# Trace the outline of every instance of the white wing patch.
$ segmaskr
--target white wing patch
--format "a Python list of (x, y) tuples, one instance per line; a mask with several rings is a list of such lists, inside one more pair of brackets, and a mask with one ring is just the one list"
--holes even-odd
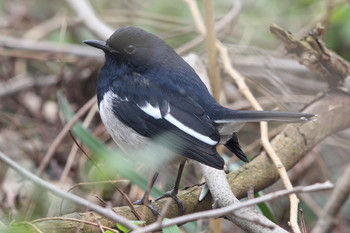
[(151, 116), (156, 119), (161, 119), (162, 117), (160, 110), (158, 106), (154, 107), (149, 103), (147, 101), (145, 106), (140, 106), (138, 105), (139, 108), (147, 114)]
[(132, 128), (128, 127), (118, 119), (115, 115), (113, 111), (113, 100), (122, 101), (128, 101), (127, 97), (121, 98), (117, 95), (112, 92), (113, 91), (109, 91), (104, 94), (102, 101), (100, 103), (99, 110), (101, 118), (108, 132), (109, 132), (113, 139), (119, 146), (122, 150), (127, 151), (129, 149), (133, 149), (138, 150), (143, 147), (149, 143), (149, 139), (139, 134), (134, 130)]
[[(152, 106), (150, 103), (146, 102), (147, 103), (143, 106), (137, 105), (141, 110), (150, 116), (151, 116), (155, 119), (162, 119), (162, 118), (166, 120), (184, 132), (201, 141), (207, 144), (211, 145), (215, 145), (219, 142), (213, 140), (209, 137), (204, 135), (197, 132), (191, 128), (185, 125), (170, 114), (170, 106), (168, 106), (168, 110), (164, 116), (162, 116), (159, 106)], [(113, 93), (112, 95), (115, 98), (117, 98), (123, 101), (127, 101), (127, 99), (122, 99)]]
[(210, 145), (215, 145), (219, 142), (213, 140), (207, 136), (204, 135), (199, 133), (187, 126), (182, 123), (175, 118), (168, 112), (164, 117), (167, 121), (174, 125), (181, 130), (194, 137), (201, 141)]

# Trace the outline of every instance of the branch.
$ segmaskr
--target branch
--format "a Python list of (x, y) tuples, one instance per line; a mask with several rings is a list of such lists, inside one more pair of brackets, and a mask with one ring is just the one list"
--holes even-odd
[[(203, 175), (206, 181), (209, 188), (211, 194), (214, 199), (213, 202), (214, 208), (221, 208), (216, 210), (221, 213), (220, 210), (224, 209), (228, 207), (239, 206), (243, 204), (233, 195), (232, 191), (227, 181), (227, 178), (225, 172), (220, 170), (214, 169), (205, 165), (201, 165)], [(248, 232), (263, 232), (267, 230), (266, 227), (267, 225), (273, 233), (283, 232), (287, 232), (282, 228), (268, 219), (253, 208), (245, 208), (240, 208), (234, 212), (227, 212), (224, 214), (215, 216), (217, 217), (225, 215), (225, 219), (226, 218), (237, 225), (244, 230)], [(212, 210), (215, 214), (215, 210)]]
[(88, 111), (89, 111), (91, 107), (92, 107), (94, 103), (95, 105), (97, 100), (95, 96), (94, 97), (84, 104), (73, 117), (71, 121), (64, 126), (60, 133), (59, 133), (43, 158), (38, 169), (37, 174), (40, 176), (46, 167), (53, 155), (57, 148), (68, 132), (81, 117), (82, 116)]
[(320, 37), (323, 32), (323, 28), (319, 25), (306, 36), (305, 36), (300, 39), (298, 39), (291, 34), (291, 33), (275, 24), (270, 25), (270, 30), (276, 37), (283, 42), (288, 53), (301, 64), (307, 66), (311, 70), (326, 80), (331, 88), (335, 88), (343, 85), (344, 80), (346, 76), (350, 75), (350, 64), (341, 57), (334, 52), (328, 49), (323, 42)]
[(102, 58), (101, 54), (96, 53), (96, 50), (88, 48), (85, 46), (79, 45), (65, 44), (61, 44), (54, 42), (42, 40), (38, 41), (27, 39), (22, 39), (4, 36), (0, 36), (0, 40), (1, 56), (6, 56), (23, 58), (28, 59), (34, 59), (46, 61), (49, 60), (54, 60), (63, 56), (65, 62), (75, 62), (82, 57), (95, 58), (95, 59)]
[(349, 198), (350, 190), (350, 165), (348, 165), (343, 174), (337, 182), (333, 192), (325, 206), (322, 212), (322, 214), (312, 232), (313, 233), (326, 233), (331, 231), (334, 227), (336, 220), (337, 215), (344, 203)]
[[(167, 220), (166, 222), (157, 222), (148, 226), (134, 230), (132, 233), (143, 233), (150, 232), (161, 229), (161, 228), (177, 224), (182, 224), (196, 220), (206, 218), (217, 218), (223, 216), (231, 216), (233, 211), (237, 216), (242, 208), (247, 209), (246, 207), (252, 206), (262, 202), (267, 202), (282, 196), (289, 195), (292, 193), (305, 192), (309, 192), (325, 190), (332, 189), (334, 185), (328, 181), (323, 183), (319, 183), (307, 186), (302, 186), (296, 187), (291, 190), (282, 190), (278, 191), (256, 198), (241, 203), (237, 199), (237, 202), (229, 204), (228, 206), (222, 208), (205, 211), (195, 213), (182, 216)], [(276, 229), (268, 232), (287, 232), (281, 228), (281, 230)], [(243, 217), (246, 218), (247, 213), (243, 213)], [(241, 219), (241, 221), (248, 221), (245, 219)], [(250, 231), (254, 229), (246, 229)], [(210, 174), (215, 176), (217, 174)], [(253, 218), (255, 216), (248, 216)], [(261, 232), (267, 229), (263, 229)], [(264, 222), (261, 224), (265, 224)]]
[(105, 40), (110, 36), (111, 36), (114, 31), (114, 30), (99, 19), (96, 15), (88, 1), (84, 0), (66, 0), (67, 2), (73, 10), (77, 13), (78, 17), (78, 19), (82, 21), (88, 29), (102, 39)]
[(214, 16), (214, 10), (213, 1), (211, 0), (206, 0), (204, 1), (205, 9), (205, 15), (206, 35), (206, 39), (208, 58), (208, 73), (210, 80), (211, 88), (213, 97), (219, 102), (220, 102), (220, 93), (222, 88), (221, 85), (221, 78), (219, 74), (219, 70), (217, 58), (216, 37), (215, 23)]
[(92, 210), (101, 215), (106, 217), (131, 229), (137, 229), (138, 227), (130, 222), (129, 220), (113, 212), (113, 210), (107, 208), (103, 208), (84, 199), (80, 197), (62, 190), (51, 184), (45, 181), (31, 173), (19, 165), (5, 154), (0, 151), (0, 160), (6, 164), (17, 172), (24, 177), (30, 180), (39, 186), (45, 189), (51, 191), (55, 195), (64, 199), (66, 199), (78, 204), (86, 207)]

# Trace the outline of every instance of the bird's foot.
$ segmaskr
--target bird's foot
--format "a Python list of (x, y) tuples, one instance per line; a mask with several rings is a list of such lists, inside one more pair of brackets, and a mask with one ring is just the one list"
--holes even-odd
[(176, 189), (172, 189), (172, 190), (165, 193), (159, 197), (154, 200), (157, 201), (164, 198), (169, 197), (173, 199), (176, 203), (178, 206), (180, 210), (180, 214), (183, 215), (185, 212), (185, 208), (183, 202), (179, 199), (177, 195), (177, 191), (174, 190)]
[(143, 205), (148, 207), (152, 212), (155, 216), (159, 216), (161, 215), (159, 210), (154, 206), (152, 205), (152, 201), (148, 199), (146, 200), (144, 197), (139, 200), (136, 201), (132, 204), (137, 205)]

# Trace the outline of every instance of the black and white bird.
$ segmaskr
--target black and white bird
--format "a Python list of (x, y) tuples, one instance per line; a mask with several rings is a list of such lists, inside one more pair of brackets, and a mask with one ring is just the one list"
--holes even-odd
[(141, 148), (160, 135), (171, 132), (177, 140), (171, 141), (171, 147), (187, 159), (194, 160), (217, 169), (224, 169), (224, 161), (215, 149), (218, 144), (223, 144), (239, 158), (248, 163), (247, 157), (240, 147), (236, 133), (245, 122), (271, 121), (292, 122), (306, 121), (311, 118), (312, 114), (270, 111), (237, 111), (222, 106), (215, 100), (197, 74), (174, 50), (158, 37), (141, 29), (133, 27), (125, 27), (117, 29), (107, 41), (87, 40), (83, 42), (104, 51), (105, 55), (105, 62), (100, 72), (97, 84), (97, 96), (101, 119), (114, 140), (122, 148)]

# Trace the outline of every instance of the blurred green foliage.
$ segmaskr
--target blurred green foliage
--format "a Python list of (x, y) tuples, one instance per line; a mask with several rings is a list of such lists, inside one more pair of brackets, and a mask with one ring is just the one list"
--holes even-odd
[(328, 46), (340, 55), (350, 61), (350, 5), (348, 4), (344, 6), (339, 6), (335, 8), (332, 12), (330, 16), (329, 24), (329, 28), (326, 35), (326, 42)]

